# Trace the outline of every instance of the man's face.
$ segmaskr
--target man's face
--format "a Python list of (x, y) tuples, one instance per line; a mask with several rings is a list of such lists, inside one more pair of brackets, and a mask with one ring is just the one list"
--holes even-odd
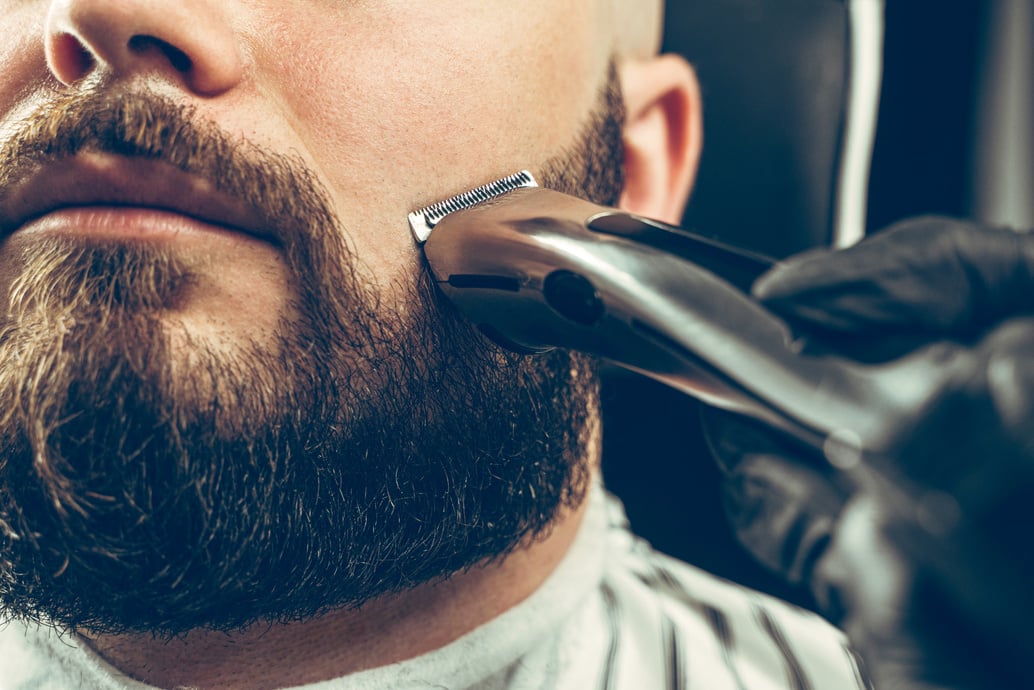
[(598, 2), (547, 3), (277, 2), (12, 2), (0, 4), (0, 75), (0, 591), (9, 613), (104, 631), (134, 630), (179, 633), (195, 627), (233, 628), (258, 619), (292, 619), (420, 584), (502, 553), (545, 528), (561, 506), (579, 500), (595, 389), (590, 365), (564, 352), (530, 360), (501, 353), (435, 298), (404, 220), (409, 210), (525, 166), (537, 171), (547, 184), (613, 204), (619, 191), (621, 107), (606, 51), (596, 47)]
[[(128, 89), (144, 85), (197, 108), (199, 117), (216, 122), (224, 133), (297, 158), (317, 175), (371, 278), (386, 289), (411, 274), (420, 254), (402, 228), (406, 212), (513, 171), (514, 165), (534, 164), (555, 156), (575, 140), (596, 102), (610, 55), (602, 47), (602, 3), (595, 0), (565, 0), (516, 4), (470, 0), (429, 3), (388, 0), (333, 2), (290, 0), (273, 2), (195, 1), (175, 3), (90, 0), (4, 0), (0, 17), (5, 38), (0, 47), (0, 111), (12, 119), (46, 103), (56, 82), (45, 63), (44, 42), (49, 41), (52, 66), (62, 80), (78, 78)], [(257, 336), (269, 332), (277, 312), (276, 255), (254, 248), (244, 253), (233, 247), (235, 271), (225, 274), (229, 262), (220, 262), (219, 286), (239, 298), (218, 316), (237, 332)], [(169, 56), (171, 49), (188, 50), (189, 68)], [(86, 42), (98, 55), (76, 56), (74, 44)], [(211, 237), (202, 251), (218, 251)]]

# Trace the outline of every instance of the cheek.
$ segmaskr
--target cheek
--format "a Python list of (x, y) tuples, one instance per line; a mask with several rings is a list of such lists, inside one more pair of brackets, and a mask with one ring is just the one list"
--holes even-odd
[(15, 3), (15, 7), (5, 7), (6, 3), (0, 3), (0, 114), (7, 114), (28, 95), (25, 90), (46, 83), (57, 84), (50, 77), (46, 67), (43, 45), (45, 10), (38, 2)]
[(280, 44), (290, 46), (283, 73), (289, 78), (291, 105), (316, 136), (337, 141), (345, 130), (365, 135), (361, 140), (345, 142), (392, 146), (396, 138), (419, 135), (430, 139), (462, 129), (508, 125), (513, 134), (533, 134), (536, 139), (548, 138), (541, 128), (522, 126), (529, 118), (548, 118), (558, 125), (564, 124), (558, 115), (584, 102), (583, 95), (591, 89), (594, 63), (588, 22), (562, 26), (556, 19), (557, 10), (545, 9), (564, 2), (527, 2), (505, 12), (494, 2), (426, 3), (408, 0), (404, 3), (376, 2), (376, 9), (365, 12), (360, 2), (330, 29), (301, 37), (295, 26)]
[(531, 3), (505, 10), (496, 2), (432, 3), (356, 3), (320, 29), (302, 33), (296, 23), (277, 30), (276, 51), (264, 57), (277, 67), (270, 70), (284, 115), (331, 190), (364, 262), (379, 269), (400, 264), (399, 256), (417, 256), (404, 219), (410, 210), (522, 167), (534, 166), (572, 142), (595, 98), (609, 56), (592, 45), (591, 22), (576, 22), (567, 27), (548, 20), (562, 3)]

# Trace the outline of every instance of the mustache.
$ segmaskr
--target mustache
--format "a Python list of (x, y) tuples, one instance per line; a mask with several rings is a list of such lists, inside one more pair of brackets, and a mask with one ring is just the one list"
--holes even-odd
[(115, 89), (101, 85), (60, 92), (15, 121), (1, 123), (0, 154), (0, 218), (8, 214), (12, 190), (43, 168), (86, 152), (159, 162), (207, 182), (216, 192), (238, 200), (257, 213), (265, 234), (279, 247), (292, 274), (295, 296), (330, 328), (347, 331), (351, 317), (364, 308), (363, 303), (374, 300), (360, 272), (361, 263), (332, 205), (328, 191), (299, 155), (288, 155), (265, 148), (240, 136), (231, 135), (213, 121), (202, 116), (196, 108), (147, 89)]
[(208, 182), (217, 192), (237, 199), (258, 212), (276, 242), (285, 246), (310, 241), (309, 232), (313, 226), (335, 225), (328, 194), (300, 157), (277, 153), (225, 132), (218, 125), (201, 117), (194, 106), (177, 102), (166, 96), (149, 90), (117, 90), (95, 87), (60, 93), (6, 127), (7, 133), (0, 141), (0, 216), (13, 189), (41, 168), (86, 152), (156, 161)]

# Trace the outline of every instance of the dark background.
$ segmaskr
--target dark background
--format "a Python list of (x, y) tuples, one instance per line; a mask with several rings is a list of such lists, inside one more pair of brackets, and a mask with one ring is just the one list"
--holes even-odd
[[(686, 228), (777, 257), (829, 242), (845, 88), (849, 65), (847, 11), (842, 0), (685, 0), (669, 2), (664, 49), (685, 55), (699, 71), (705, 106), (705, 146), (699, 178), (683, 223)], [(976, 56), (985, 3), (951, 3), (928, 0), (888, 1), (886, 12), (884, 81), (870, 186), (868, 225), (871, 232), (900, 218), (923, 213), (966, 214), (973, 123)], [(604, 473), (608, 487), (623, 499), (634, 529), (658, 548), (715, 573), (808, 606), (809, 599), (761, 569), (733, 541), (720, 504), (719, 476), (700, 435), (697, 404), (683, 395), (632, 374), (608, 369), (604, 378)]]

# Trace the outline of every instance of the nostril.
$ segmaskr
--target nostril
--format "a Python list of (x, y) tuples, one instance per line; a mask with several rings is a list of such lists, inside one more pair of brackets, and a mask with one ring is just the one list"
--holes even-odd
[(135, 35), (128, 41), (128, 47), (132, 52), (140, 54), (145, 53), (150, 50), (158, 50), (179, 73), (187, 73), (192, 67), (192, 61), (186, 53), (173, 45), (155, 37), (144, 35)]
[(95, 57), (80, 40), (70, 33), (62, 33), (53, 37), (51, 44), (51, 52), (49, 58), (57, 76), (62, 82), (71, 83), (83, 77), (92, 71), (96, 63)]

